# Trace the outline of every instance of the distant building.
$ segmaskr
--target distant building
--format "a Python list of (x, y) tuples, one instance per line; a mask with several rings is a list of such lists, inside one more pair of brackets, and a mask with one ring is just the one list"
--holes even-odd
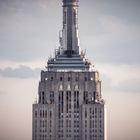
[(85, 57), (85, 52), (81, 51), (79, 46), (78, 29), (78, 0), (63, 0), (63, 28), (59, 35), (60, 41), (60, 46), (56, 51), (54, 58), (50, 58), (47, 63), (47, 67), (46, 71), (41, 71), (41, 79), (39, 83), (39, 87), (38, 92), (39, 98), (37, 103), (33, 104), (33, 120), (32, 139), (35, 140), (105, 140), (105, 112), (104, 101), (101, 95), (101, 82), (99, 78), (99, 73), (93, 69), (93, 67), (89, 61)]

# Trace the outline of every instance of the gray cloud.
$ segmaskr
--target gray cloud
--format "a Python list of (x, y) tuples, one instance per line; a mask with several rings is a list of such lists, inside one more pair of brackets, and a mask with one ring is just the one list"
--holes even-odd
[[(105, 0), (81, 0), (80, 3), (79, 13), (80, 17), (79, 18), (80, 22), (79, 22), (81, 46), (83, 49), (87, 48), (87, 56), (96, 62), (107, 63), (140, 63), (140, 59), (139, 55), (140, 49), (139, 47), (140, 43), (140, 33), (138, 32), (140, 29), (140, 2), (137, 0), (130, 1), (120, 0), (116, 1), (112, 0), (103, 1)], [(53, 48), (58, 47), (58, 33), (61, 28), (62, 20), (62, 14), (61, 1), (53, 0), (54, 1), (46, 0), (1, 0), (0, 4), (0, 58), (1, 60), (24, 61), (28, 61), (42, 58), (46, 60), (52, 51), (53, 53)], [(120, 28), (117, 30), (122, 30), (123, 32), (116, 33), (115, 28)]]
[[(117, 63), (136, 64), (140, 63), (140, 57), (138, 52), (140, 51), (139, 44), (140, 46), (140, 33), (138, 32), (140, 29), (140, 17), (138, 13), (140, 13), (140, 1), (135, 0), (133, 1), (127, 0), (129, 1), (121, 0), (123, 1), (117, 0), (118, 1), (110, 0), (105, 1), (101, 0), (97, 1), (98, 0), (93, 0), (88, 3), (85, 0), (84, 3), (86, 5), (82, 5), (81, 10), (85, 12), (83, 14), (81, 11), (80, 22), (80, 28), (83, 32), (85, 34), (81, 34), (82, 38), (81, 40), (82, 44), (87, 50), (88, 55), (90, 58), (95, 60), (95, 62), (106, 63)], [(85, 8), (87, 10), (84, 10), (84, 6)]]
[(31, 69), (31, 68), (27, 66), (22, 65), (18, 68), (14, 68), (16, 69), (9, 67), (8, 67), (4, 69), (0, 69), (0, 75), (4, 77), (19, 78), (27, 78), (38, 77), (40, 72), (40, 69), (39, 68), (33, 69)]
[[(58, 38), (58, 31), (59, 33), (58, 26), (60, 25), (61, 21), (59, 19), (60, 23), (56, 22), (56, 16), (61, 18), (58, 13), (60, 12), (57, 12), (62, 10), (59, 6), (58, 10), (53, 11), (53, 2), (49, 1), (50, 2), (43, 0), (28, 0), (30, 1), (25, 0), (21, 1), (14, 0), (12, 1), (0, 1), (0, 10), (1, 8), (0, 16), (0, 31), (1, 29), (0, 36), (0, 59), (6, 59), (16, 61), (27, 61), (35, 59), (43, 58), (47, 58), (50, 54), (51, 48), (57, 47), (56, 46)], [(55, 24), (52, 27), (52, 23), (57, 23)]]
[(115, 92), (122, 93), (131, 93), (135, 94), (136, 93), (140, 93), (140, 79), (138, 78), (132, 78), (127, 80), (119, 81), (118, 84), (114, 84), (114, 79), (113, 81), (112, 77), (109, 76), (104, 74), (101, 74), (102, 82), (102, 88), (103, 92), (108, 93), (108, 92), (111, 93)]
[(127, 80), (122, 82), (117, 86), (116, 90), (117, 90), (127, 93), (140, 93), (140, 79), (129, 79), (131, 80)]

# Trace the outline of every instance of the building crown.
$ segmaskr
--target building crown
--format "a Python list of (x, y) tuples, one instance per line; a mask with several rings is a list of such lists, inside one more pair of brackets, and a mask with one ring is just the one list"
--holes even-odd
[(85, 57), (85, 52), (80, 50), (78, 31), (78, 1), (80, 0), (64, 0), (62, 1), (63, 5), (63, 27), (59, 34), (59, 38), (60, 46), (56, 51), (55, 49), (55, 54), (54, 58), (50, 58), (48, 61), (48, 66), (47, 66), (49, 71), (62, 71), (62, 70), (66, 71), (68, 70), (81, 71), (89, 70), (91, 67), (92, 69), (91, 64)]

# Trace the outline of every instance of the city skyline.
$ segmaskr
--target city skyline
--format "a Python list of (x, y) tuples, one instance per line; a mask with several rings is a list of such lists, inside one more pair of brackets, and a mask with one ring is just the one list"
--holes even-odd
[[(109, 118), (108, 123), (109, 138), (118, 139), (131, 138), (139, 139), (139, 116), (140, 114), (138, 109), (140, 96), (139, 93), (139, 79), (140, 81), (139, 72), (140, 68), (139, 63), (139, 26), (139, 1), (120, 1), (116, 2), (108, 1), (106, 3), (102, 1), (90, 1), (86, 2), (82, 0), (81, 1), (79, 12), (80, 12), (80, 40), (82, 48), (87, 50), (87, 55), (100, 71), (103, 84), (104, 96), (108, 102), (108, 108), (110, 113), (108, 117)], [(14, 139), (23, 138), (22, 130), (26, 130), (24, 136), (29, 139), (31, 136), (31, 132), (29, 132), (31, 128), (30, 116), (31, 110), (29, 107), (31, 102), (33, 102), (34, 94), (37, 90), (36, 89), (39, 74), (40, 68), (43, 68), (46, 62), (45, 60), (51, 55), (48, 50), (53, 50), (52, 47), (56, 48), (58, 44), (57, 40), (59, 29), (61, 29), (61, 20), (57, 17), (61, 17), (61, 13), (59, 2), (55, 1), (50, 2), (42, 0), (38, 1), (18, 1), (15, 0), (11, 1), (0, 1), (1, 10), (0, 19), (1, 17), (0, 28), (1, 32), (0, 36), (1, 40), (0, 70), (1, 94), (1, 101), (0, 106), (2, 114), (1, 119), (1, 124), (2, 124), (0, 137), (7, 139), (11, 137)], [(58, 14), (55, 10), (53, 14), (55, 18), (50, 18), (49, 16), (53, 9), (54, 8), (59, 10)], [(50, 26), (53, 32), (48, 32), (45, 26)], [(17, 126), (17, 122), (23, 125), (23, 128)], [(24, 88), (25, 93), (16, 87)], [(21, 112), (18, 107), (21, 106), (23, 113), (22, 117)], [(53, 22), (57, 23), (55, 27), (51, 26)], [(128, 113), (130, 108), (132, 108), (132, 114)], [(30, 128), (27, 132), (26, 128), (29, 124)], [(41, 52), (40, 47), (45, 49), (45, 51)], [(6, 130), (9, 130), (9, 135), (6, 135)], [(16, 128), (19, 132), (16, 137)], [(87, 26), (90, 27), (95, 27), (90, 30)], [(11, 113), (11, 108), (15, 110)], [(13, 124), (8, 127), (8, 123)], [(127, 118), (125, 118), (125, 114), (127, 114)], [(28, 87), (26, 83), (31, 86)], [(117, 106), (118, 101), (119, 101), (119, 105)], [(16, 113), (19, 117), (15, 116)], [(9, 115), (12, 119), (8, 118)], [(97, 8), (94, 8), (95, 4)], [(92, 21), (87, 23), (86, 21)], [(8, 89), (6, 85), (9, 85)], [(24, 121), (26, 123), (20, 123)], [(57, 8), (56, 4), (59, 5)], [(49, 17), (50, 21), (47, 20)], [(103, 28), (96, 28), (101, 27)]]

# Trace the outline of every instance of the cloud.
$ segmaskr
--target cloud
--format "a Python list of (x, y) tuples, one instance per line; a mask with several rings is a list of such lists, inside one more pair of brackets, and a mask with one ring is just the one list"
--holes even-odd
[(87, 31), (84, 32), (88, 35), (83, 37), (82, 38), (81, 42), (83, 47), (84, 45), (87, 50), (87, 54), (90, 58), (95, 60), (95, 62), (104, 63), (110, 63), (129, 64), (139, 64), (140, 62), (140, 57), (138, 52), (140, 51), (139, 44), (140, 46), (140, 34), (138, 31), (140, 30), (140, 26), (138, 25), (125, 24), (123, 20), (119, 18), (114, 16), (110, 16), (106, 15), (107, 16), (102, 16), (99, 18), (98, 16), (98, 23), (97, 21), (89, 20), (92, 22), (89, 22), (88, 29), (85, 26), (85, 30), (91, 30), (86, 33)]
[[(109, 63), (117, 63), (136, 64), (140, 63), (139, 55), (140, 35), (139, 31), (140, 29), (139, 6), (139, 2), (135, 1), (114, 1), (106, 0), (108, 1), (99, 0), (101, 1), (93, 0), (83, 1), (81, 0), (79, 4), (80, 5), (79, 12), (80, 36), (81, 48), (87, 49), (87, 57), (88, 57), (96, 62)], [(36, 60), (41, 58), (46, 59), (50, 55), (53, 50), (59, 46), (58, 41), (58, 33), (62, 28), (62, 14), (61, 1), (53, 0), (55, 1), (35, 0), (11, 0), (13, 1), (8, 0), (4, 1), (0, 1), (0, 51), (0, 59), (3, 60), (20, 61), (25, 62)]]
[[(1, 8), (0, 17), (0, 31), (1, 29), (0, 36), (0, 59), (2, 60), (23, 61), (31, 61), (37, 59), (39, 59), (43, 57), (45, 59), (50, 55), (51, 49), (57, 46), (59, 29), (58, 28), (61, 22), (61, 20), (54, 18), (56, 17), (60, 17), (59, 14), (61, 12), (61, 8), (59, 6), (59, 9), (54, 11), (52, 7), (53, 3), (50, 1), (45, 2), (44, 0), (35, 0), (26, 1), (28, 0), (20, 1), (15, 0), (13, 1), (6, 1), (0, 2), (0, 10)], [(42, 5), (46, 5), (46, 7), (42, 7)], [(55, 25), (51, 23), (56, 23)]]
[[(101, 0), (100, 1), (94, 0), (93, 1), (89, 1), (89, 3), (88, 4), (86, 0), (84, 3), (86, 5), (81, 5), (81, 7), (84, 12), (81, 12), (80, 19), (80, 27), (81, 42), (82, 48), (86, 48), (87, 50), (87, 56), (91, 59), (95, 59), (93, 60), (97, 63), (104, 63), (129, 64), (139, 64), (140, 62), (140, 57), (138, 52), (140, 51), (140, 31), (139, 33), (140, 27), (140, 20), (139, 16), (140, 8), (140, 2), (136, 0), (132, 1), (119, 1), (121, 0), (115, 1), (109, 0), (105, 1)], [(82, 31), (84, 34), (81, 33)], [(83, 9), (86, 8), (86, 10)]]
[(120, 83), (119, 84), (114, 90), (118, 90), (122, 92), (129, 93), (140, 93), (140, 79), (136, 78), (138, 79), (132, 79), (124, 81)]
[(119, 92), (117, 93), (128, 93), (126, 94), (131, 93), (133, 94), (138, 93), (140, 94), (140, 79), (138, 78), (134, 79), (130, 79), (121, 81), (121, 80), (116, 84), (113, 83), (113, 79), (110, 77), (106, 75), (102, 75), (102, 91), (106, 93), (109, 93), (107, 92), (111, 93), (115, 92), (115, 93)]
[(100, 78), (102, 82), (102, 91), (108, 94), (109, 93), (140, 93), (140, 87), (139, 85), (140, 81), (140, 77), (139, 73), (140, 69), (140, 65), (123, 65), (119, 64), (115, 65), (109, 64), (97, 64), (96, 68), (98, 67), (100, 74)]
[(4, 77), (19, 78), (27, 78), (38, 77), (40, 72), (40, 69), (39, 68), (33, 69), (31, 69), (31, 68), (27, 66), (22, 65), (17, 68), (14, 68), (8, 67), (4, 69), (0, 69), (0, 75)]

